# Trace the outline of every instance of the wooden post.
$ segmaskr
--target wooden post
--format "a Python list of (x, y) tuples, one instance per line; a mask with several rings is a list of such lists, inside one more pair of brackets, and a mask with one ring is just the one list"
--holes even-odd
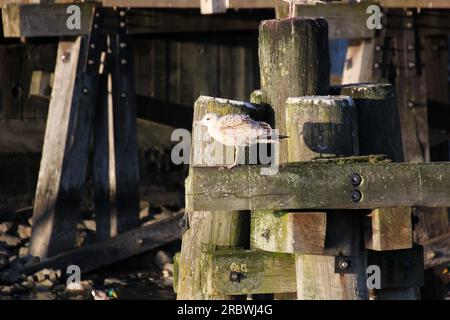
[(400, 128), (400, 122), (395, 91), (391, 84), (351, 84), (349, 85), (337, 86), (332, 89), (332, 94), (339, 94), (351, 96), (354, 100), (356, 107), (358, 119), (358, 129), (359, 151), (360, 155), (385, 154), (394, 162), (404, 162), (402, 139)]
[[(319, 18), (297, 18), (293, 19), (269, 20), (261, 23), (259, 30), (259, 53), (261, 84), (261, 91), (253, 95), (253, 99), (257, 99), (258, 103), (264, 103), (270, 105), (268, 120), (278, 129), (280, 134), (286, 134), (285, 121), (285, 102), (288, 97), (321, 94), (327, 94), (329, 89), (330, 69), (328, 46), (328, 25), (326, 20)], [(285, 144), (280, 144), (280, 163), (287, 162), (287, 150)], [(277, 7), (277, 19), (285, 15), (282, 9)], [(271, 215), (271, 212), (255, 212), (251, 215)], [(293, 298), (293, 293), (278, 298), (288, 299)], [(257, 237), (252, 230), (252, 237)]]
[(95, 107), (97, 90), (96, 77), (88, 74), (81, 75), (82, 66), (85, 61), (86, 43), (80, 36), (73, 41), (63, 41), (59, 44), (53, 89), (49, 107), (47, 125), (35, 201), (33, 219), (33, 227), (30, 248), (30, 254), (44, 258), (66, 250), (72, 249), (74, 245), (76, 224), (78, 218), (82, 187), (84, 183), (90, 139)]
[[(403, 149), (396, 95), (393, 86), (389, 84), (352, 84), (340, 86), (335, 93), (352, 96), (355, 102), (358, 116), (358, 132), (360, 151), (360, 155), (385, 154), (396, 163), (404, 161)], [(364, 232), (365, 242), (365, 248), (379, 251), (404, 249), (412, 247), (412, 235), (411, 208), (407, 207), (387, 208), (374, 209), (366, 219)], [(391, 298), (404, 299), (417, 299), (417, 288), (410, 288), (384, 289), (377, 292), (377, 299), (383, 299), (384, 295)]]
[[(328, 212), (323, 214), (327, 220), (324, 254), (328, 250), (334, 251), (332, 255), (323, 255), (300, 253), (296, 255), (297, 289), (297, 299), (331, 299), (335, 300), (348, 299), (367, 299), (368, 293), (366, 286), (365, 254), (362, 242), (361, 216), (348, 213), (338, 213)], [(333, 156), (352, 153), (357, 155), (358, 151), (356, 110), (352, 99), (348, 96), (322, 97), (314, 97), (289, 98), (286, 107), (286, 123), (288, 135), (297, 135), (298, 138), (288, 140), (288, 161), (299, 161), (314, 157), (320, 157), (324, 154)], [(351, 266), (351, 273), (344, 272), (340, 273), (335, 270), (337, 256), (342, 256)]]
[[(259, 31), (259, 53), (261, 82), (262, 102), (271, 105), (271, 117), (280, 134), (286, 134), (285, 113), (285, 103), (288, 97), (329, 94), (330, 66), (328, 44), (328, 25), (326, 20), (321, 18), (293, 18), (295, 19), (267, 20), (262, 22)], [(287, 162), (287, 150), (285, 144), (280, 144), (280, 163)]]
[(97, 124), (94, 131), (94, 174), (96, 203), (97, 240), (105, 240), (120, 233), (130, 230), (138, 226), (139, 222), (139, 173), (136, 112), (134, 81), (129, 43), (126, 39), (126, 35), (120, 33), (116, 35), (109, 35), (110, 54), (107, 55), (106, 66), (110, 66), (109, 74), (102, 74), (100, 101), (96, 116)]
[[(245, 211), (205, 211), (201, 212), (191, 212), (187, 213), (189, 229), (183, 234), (181, 253), (179, 259), (179, 273), (177, 285), (177, 299), (206, 299), (213, 298), (202, 291), (203, 284), (201, 263), (202, 249), (203, 244), (208, 244), (220, 246), (243, 247), (248, 247), (249, 221), (249, 213)], [(224, 165), (233, 163), (233, 157), (223, 157), (232, 152), (226, 151), (223, 145), (212, 139), (207, 140), (206, 127), (195, 125), (207, 112), (214, 112), (221, 116), (232, 113), (252, 115), (254, 117), (263, 110), (247, 103), (202, 96), (196, 101), (194, 108), (194, 124), (192, 132), (191, 166), (199, 165), (210, 166)], [(229, 299), (233, 297), (220, 295), (213, 299)]]

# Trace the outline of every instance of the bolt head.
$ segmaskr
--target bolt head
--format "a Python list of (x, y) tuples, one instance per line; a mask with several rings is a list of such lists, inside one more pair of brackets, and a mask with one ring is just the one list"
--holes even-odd
[(346, 270), (348, 269), (350, 265), (349, 261), (345, 260), (340, 260), (342, 261), (339, 261), (338, 265), (341, 270)]
[(355, 187), (357, 187), (361, 185), (362, 181), (362, 179), (360, 175), (356, 173), (353, 173), (351, 176), (351, 184)]
[(82, 92), (84, 94), (88, 94), (89, 93), (89, 89), (87, 87), (83, 87)]
[(127, 64), (127, 60), (125, 59), (121, 59), (121, 63), (122, 65), (126, 65)]
[(351, 193), (351, 198), (352, 202), (358, 202), (362, 199), (362, 195), (360, 191), (358, 190), (353, 190)]
[(67, 51), (66, 53), (65, 51), (61, 57), (62, 61), (64, 62), (68, 62), (70, 59), (70, 52)]

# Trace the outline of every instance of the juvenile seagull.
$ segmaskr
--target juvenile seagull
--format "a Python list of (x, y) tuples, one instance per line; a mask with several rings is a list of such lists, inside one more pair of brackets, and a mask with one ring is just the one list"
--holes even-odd
[(284, 1), (289, 3), (289, 18), (293, 18), (295, 15), (295, 7), (296, 5), (305, 4), (314, 4), (319, 3), (326, 4), (325, 2), (317, 0), (284, 0)]
[(245, 115), (235, 114), (231, 114), (220, 117), (214, 113), (207, 113), (199, 123), (207, 127), (209, 135), (222, 144), (228, 146), (234, 146), (236, 151), (234, 163), (226, 168), (233, 169), (237, 164), (239, 150), (241, 146), (249, 146), (258, 143), (279, 143), (279, 140), (284, 139), (289, 137), (280, 135), (278, 136), (272, 134), (272, 128), (268, 123), (260, 121), (256, 121)]

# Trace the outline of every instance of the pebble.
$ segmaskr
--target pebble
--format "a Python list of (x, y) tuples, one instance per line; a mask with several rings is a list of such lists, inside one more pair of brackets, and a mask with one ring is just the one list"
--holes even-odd
[(80, 282), (70, 282), (65, 288), (65, 290), (70, 291), (75, 291), (79, 292), (80, 291), (84, 291), (85, 289)]
[(3, 245), (7, 247), (8, 248), (14, 248), (18, 246), (21, 242), (21, 239), (18, 237), (13, 236), (6, 234), (0, 234), (0, 243), (3, 242)]
[(26, 225), (19, 225), (17, 231), (18, 236), (23, 240), (28, 239), (31, 237), (31, 227)]
[(27, 247), (21, 247), (19, 250), (19, 256), (20, 258), (24, 258), (24, 257), (28, 256), (29, 250), (29, 248)]
[(117, 278), (105, 278), (104, 281), (104, 285), (106, 286), (119, 285), (123, 286), (127, 285), (127, 282), (119, 279)]
[(161, 250), (159, 250), (156, 254), (154, 260), (155, 264), (162, 270), (164, 270), (165, 265), (171, 263), (171, 257), (165, 252)]
[(2, 222), (4, 223), (0, 223), (0, 234), (9, 232), (14, 227), (14, 223), (12, 222)]
[(36, 283), (36, 288), (39, 289), (47, 290), (53, 287), (54, 283), (48, 279), (47, 279), (43, 280), (44, 281), (38, 283), (37, 285)]
[(88, 220), (83, 220), (83, 222), (85, 229), (90, 230), (88, 231), (96, 232), (96, 224), (95, 220), (91, 219), (86, 219)]

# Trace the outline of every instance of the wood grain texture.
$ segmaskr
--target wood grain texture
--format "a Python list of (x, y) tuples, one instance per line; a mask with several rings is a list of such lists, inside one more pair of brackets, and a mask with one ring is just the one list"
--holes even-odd
[[(202, 288), (202, 267), (201, 254), (203, 244), (237, 247), (248, 247), (248, 241), (249, 216), (248, 212), (231, 211), (226, 207), (217, 212), (194, 210), (188, 210), (189, 228), (183, 236), (181, 252), (179, 262), (179, 270), (177, 294), (177, 299), (232, 299), (229, 295), (209, 296)], [(196, 121), (200, 121), (207, 112), (215, 112), (221, 116), (232, 113), (247, 114), (257, 118), (259, 113), (264, 113), (264, 110), (247, 103), (201, 96), (196, 102), (194, 108), (194, 124), (192, 134), (191, 166), (196, 165), (209, 166), (231, 164), (234, 160), (232, 148), (227, 152), (223, 145), (208, 137), (206, 127), (195, 125)], [(190, 178), (189, 176), (185, 183), (189, 184)]]
[[(30, 254), (44, 258), (73, 248), (75, 237), (75, 231), (74, 227), (78, 218), (81, 192), (84, 183), (88, 152), (94, 115), (95, 95), (91, 94), (96, 91), (96, 83), (94, 78), (86, 74), (81, 77), (80, 70), (84, 60), (83, 50), (85, 43), (80, 36), (74, 41), (64, 41), (59, 44), (58, 54), (52, 98), (50, 103), (44, 144), (33, 215), (33, 228), (30, 246)], [(82, 93), (83, 87), (90, 88), (87, 94)]]
[(253, 211), (251, 217), (251, 234), (250, 243), (252, 249), (258, 249), (273, 252), (296, 253), (301, 253), (324, 254), (327, 224), (325, 212), (306, 212), (298, 213), (263, 210), (261, 211)]
[(324, 97), (317, 96), (309, 97), (289, 98), (286, 103), (286, 133), (290, 137), (287, 142), (288, 150), (288, 162), (307, 161), (318, 158), (337, 157), (353, 156), (359, 154), (358, 136), (358, 129), (356, 109), (352, 99), (348, 96), (342, 96)]
[[(295, 19), (271, 20), (263, 21), (260, 26), (259, 35), (259, 50), (262, 102), (270, 105), (272, 110), (271, 121), (282, 135), (286, 135), (285, 104), (288, 97), (328, 94), (329, 90), (330, 67), (328, 47), (328, 25), (325, 19), (317, 18), (293, 18)], [(280, 163), (287, 162), (287, 147), (281, 144), (280, 149)]]
[(382, 208), (373, 210), (367, 218), (367, 227), (365, 231), (365, 248), (378, 251), (383, 251), (405, 249), (411, 248), (413, 244), (412, 235), (411, 208), (407, 207), (401, 208), (395, 207), (397, 208)]
[[(202, 278), (205, 293), (215, 296), (220, 295), (238, 295), (253, 294), (276, 293), (287, 293), (295, 291), (295, 267), (293, 255), (280, 253), (273, 253), (261, 251), (245, 250), (225, 250), (211, 251), (205, 250), (202, 255), (202, 266), (204, 274), (204, 278)], [(230, 278), (233, 272), (239, 279), (239, 281), (231, 281)]]

